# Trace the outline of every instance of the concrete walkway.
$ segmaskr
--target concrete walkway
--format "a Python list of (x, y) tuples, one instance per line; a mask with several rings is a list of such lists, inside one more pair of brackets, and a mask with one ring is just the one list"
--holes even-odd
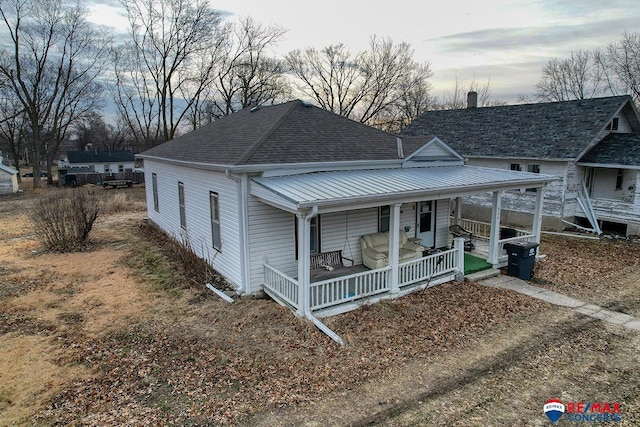
[(618, 312), (608, 310), (596, 305), (587, 303), (569, 296), (531, 285), (524, 281), (515, 277), (501, 275), (481, 280), (477, 282), (485, 286), (511, 290), (556, 305), (567, 307), (582, 314), (614, 324), (622, 326), (636, 331), (640, 331), (640, 320), (633, 316)]

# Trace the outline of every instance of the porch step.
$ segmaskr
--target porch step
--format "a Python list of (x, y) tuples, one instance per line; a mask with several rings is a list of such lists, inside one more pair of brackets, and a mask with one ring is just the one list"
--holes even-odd
[(490, 268), (492, 269), (489, 269), (470, 274), (465, 276), (465, 281), (478, 281), (486, 279), (492, 277), (498, 276), (501, 274), (500, 270), (495, 268)]

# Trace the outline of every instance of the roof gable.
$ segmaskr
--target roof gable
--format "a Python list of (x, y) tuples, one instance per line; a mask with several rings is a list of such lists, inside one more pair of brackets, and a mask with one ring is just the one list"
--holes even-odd
[[(611, 97), (572, 101), (435, 111), (427, 111), (405, 129), (401, 135), (436, 135), (462, 155), (472, 157), (542, 158), (547, 159), (576, 159), (591, 145), (599, 140), (606, 126), (617, 113), (623, 110), (628, 114), (631, 101), (629, 96)], [(633, 118), (637, 123), (637, 116), (633, 108)]]
[(405, 158), (405, 162), (420, 162), (451, 161), (463, 161), (463, 158), (454, 150), (437, 137), (433, 137), (431, 140)]
[(226, 166), (336, 162), (341, 161), (398, 160), (397, 136), (381, 131), (298, 100), (273, 106), (247, 108), (141, 153), (139, 157), (171, 160), (183, 162)]

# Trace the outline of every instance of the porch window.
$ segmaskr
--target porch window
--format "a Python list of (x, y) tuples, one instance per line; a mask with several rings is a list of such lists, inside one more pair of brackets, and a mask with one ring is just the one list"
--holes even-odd
[(523, 164), (515, 163), (511, 163), (510, 166), (510, 170), (513, 171), (521, 171), (523, 170), (522, 165)]
[(389, 231), (390, 227), (390, 206), (389, 205), (385, 206), (380, 206), (378, 209), (378, 232), (385, 232)]
[(158, 212), (159, 212), (159, 201), (158, 192), (157, 175), (156, 173), (152, 173), (152, 184), (153, 202), (154, 210)]
[(118, 171), (119, 173), (123, 173), (124, 171), (124, 166), (123, 164), (119, 164), (118, 167)]
[(186, 215), (185, 202), (184, 189), (184, 185), (182, 182), (178, 182), (179, 209), (180, 217), (180, 224), (181, 228), (186, 229)]
[[(311, 219), (310, 224), (310, 253), (315, 254), (320, 253), (321, 242), (320, 223), (321, 223), (320, 218), (321, 215), (317, 215)], [(298, 236), (297, 217), (294, 215), (295, 256), (296, 261), (298, 258)]]
[(219, 195), (214, 192), (210, 192), (210, 214), (211, 220), (212, 240), (212, 244), (213, 248), (220, 252), (221, 250), (221, 237), (220, 222), (219, 199)]
[(617, 190), (621, 190), (622, 188), (624, 177), (624, 169), (618, 169), (617, 172), (616, 181), (616, 185), (615, 189)]
[[(540, 165), (538, 164), (527, 164), (527, 172), (531, 173), (535, 173), (539, 174), (540, 172)], [(526, 191), (529, 192), (535, 192), (536, 190), (536, 188), (527, 188)]]

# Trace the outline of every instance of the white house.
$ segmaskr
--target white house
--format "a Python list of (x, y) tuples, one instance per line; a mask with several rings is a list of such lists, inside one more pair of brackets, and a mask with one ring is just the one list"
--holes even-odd
[(19, 191), (18, 176), (18, 171), (12, 168), (5, 165), (0, 162), (0, 194), (4, 194), (15, 193)]
[[(569, 101), (477, 108), (473, 103), (474, 96), (470, 96), (470, 105), (464, 109), (425, 112), (402, 132), (402, 136), (436, 135), (464, 157), (468, 165), (546, 174), (558, 177), (545, 191), (544, 224), (550, 229), (563, 229), (569, 222), (599, 232), (601, 228), (628, 235), (640, 235), (640, 118), (630, 96), (620, 96)], [(535, 191), (515, 191), (508, 193), (503, 201), (505, 221), (513, 224), (528, 223), (535, 206)], [(473, 219), (486, 220), (490, 219), (492, 199), (483, 195), (475, 195), (464, 199), (464, 216)]]
[[(452, 250), (448, 231), (450, 203), (459, 204), (462, 196), (488, 192), (493, 200), (493, 221), (488, 258), (495, 266), (505, 261), (499, 234), (501, 203), (503, 192), (527, 188), (536, 188), (536, 215), (531, 234), (510, 239), (539, 242), (543, 189), (554, 177), (535, 173), (465, 166), (461, 157), (435, 136), (399, 138), (297, 100), (276, 106), (247, 108), (138, 155), (144, 162), (149, 219), (172, 237), (188, 237), (193, 250), (212, 264), (242, 295), (264, 291), (303, 316), (327, 315), (352, 309), (364, 301), (399, 296), (418, 287), (453, 280), (464, 272), (462, 243)], [(363, 258), (373, 259), (380, 266), (371, 270), (363, 265)]]
[(113, 150), (105, 151), (92, 150), (88, 151), (67, 151), (67, 163), (68, 167), (78, 170), (82, 169), (91, 170), (99, 174), (111, 174), (131, 172), (135, 169), (135, 156), (131, 151), (121, 150)]

